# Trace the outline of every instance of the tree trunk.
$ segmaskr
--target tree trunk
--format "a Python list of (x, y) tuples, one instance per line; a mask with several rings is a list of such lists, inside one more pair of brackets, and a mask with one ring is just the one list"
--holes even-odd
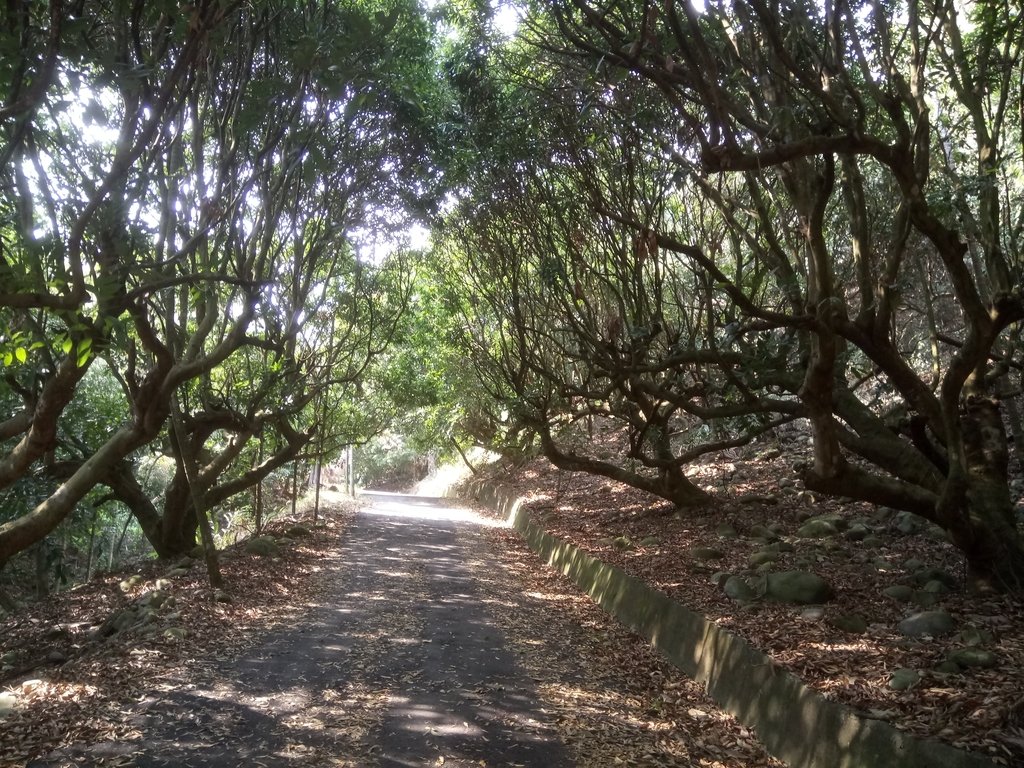
[(34, 554), (35, 576), (35, 589), (37, 598), (43, 598), (50, 594), (49, 569), (49, 565), (47, 555), (47, 544), (45, 539), (36, 544)]
[(97, 503), (92, 506), (92, 515), (88, 547), (85, 580), (87, 582), (91, 580), (92, 576), (94, 557), (94, 551), (96, 532), (96, 527), (98, 518), (99, 506)]
[(108, 562), (108, 571), (113, 571), (117, 553), (121, 550), (126, 537), (127, 531), (133, 517), (129, 509), (129, 513), (125, 520), (124, 524), (121, 529), (120, 535), (116, 537), (112, 537), (112, 542)]
[(572, 471), (581, 471), (606, 477), (665, 499), (681, 507), (689, 508), (707, 505), (715, 500), (712, 496), (692, 483), (678, 467), (662, 472), (658, 478), (644, 476), (607, 462), (564, 452), (557, 446), (550, 432), (550, 428), (542, 424), (539, 428), (543, 453), (553, 465), (561, 469)]
[[(263, 482), (261, 478), (254, 486), (254, 525), (257, 536), (262, 532), (263, 524), (263, 510), (264, 506), (263, 487)], [(257, 455), (257, 466), (263, 462), (264, 448), (265, 437), (261, 429)]]
[(110, 469), (146, 440), (146, 433), (132, 425), (119, 430), (48, 497), (29, 513), (0, 526), (0, 564), (4, 563), (12, 556), (44, 538), (73, 510), (75, 506), (107, 473)]
[(291, 501), (291, 514), (293, 518), (296, 516), (298, 491), (298, 462), (297, 460), (293, 462), (292, 482)]
[(969, 586), (976, 591), (1021, 592), (1024, 588), (1024, 550), (1017, 527), (1008, 484), (1009, 450), (998, 402), (987, 398), (977, 397), (970, 400), (962, 417), (964, 446), (968, 480), (965, 509), (951, 522), (950, 529), (954, 544), (963, 551), (967, 560)]
[(464, 463), (474, 476), (478, 476), (478, 471), (472, 464), (454, 436), (450, 436), (450, 440)]
[(1012, 506), (1007, 504), (1004, 491), (990, 484), (973, 485), (968, 492), (968, 505), (961, 520), (951, 531), (953, 543), (964, 552), (967, 563), (968, 588), (975, 592), (1004, 592), (1019, 593), (1024, 591), (1024, 552), (1013, 516)]
[(204, 550), (210, 586), (214, 589), (221, 589), (224, 585), (221, 573), (211, 524), (205, 504), (204, 491), (199, 478), (197, 455), (202, 446), (193, 444), (183, 427), (180, 408), (176, 393), (172, 397), (172, 426), (171, 433), (172, 441), (176, 444), (179, 466), (186, 476), (188, 482), (192, 504), (198, 521)]

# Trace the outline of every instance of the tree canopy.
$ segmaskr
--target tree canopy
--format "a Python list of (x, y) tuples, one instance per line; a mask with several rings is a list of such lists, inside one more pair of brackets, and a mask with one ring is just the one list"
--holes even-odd
[[(1007, 477), (1011, 449), (1006, 424), (1019, 436), (1019, 325), (1024, 307), (1021, 285), (1021, 22), (1009, 3), (758, 3), (617, 2), (600, 6), (578, 0), (534, 7), (519, 45), (490, 63), (497, 107), (517, 129), (451, 217), (448, 255), (471, 275), (480, 304), (475, 350), (486, 379), (536, 433), (545, 454), (558, 466), (608, 475), (687, 506), (710, 502), (685, 473), (694, 458), (741, 445), (790, 421), (807, 423), (814, 441), (802, 476), (807, 488), (915, 512), (941, 525), (966, 555), (977, 584), (1019, 589), (1024, 563)], [(589, 433), (596, 419), (622, 436), (623, 455), (596, 456)]]
[[(560, 468), (603, 474), (687, 507), (716, 503), (687, 471), (694, 461), (795, 429), (811, 436), (801, 479), (808, 489), (913, 512), (939, 524), (965, 555), (977, 588), (1021, 589), (1024, 559), (1008, 474), (1024, 443), (1020, 413), (1024, 125), (1022, 19), (1007, 0), (784, 3), (621, 0), (523, 3), (517, 33), (503, 35), (485, 4), (352, 1), (323, 3), (202, 1), (189, 6), (140, 0), (82, 3), (10, 3), (0, 33), (0, 360), (3, 364), (0, 487), (17, 500), (0, 518), (0, 563), (44, 538), (85, 503), (116, 501), (131, 511), (155, 552), (168, 557), (190, 549), (205, 517), (296, 459), (324, 456), (391, 426), (419, 445), (461, 452), (471, 441), (521, 456), (538, 449)], [(432, 247), (375, 261), (359, 256), (360, 233), (387, 239), (416, 217), (432, 226)], [(157, 493), (146, 485), (147, 451), (173, 466)]]

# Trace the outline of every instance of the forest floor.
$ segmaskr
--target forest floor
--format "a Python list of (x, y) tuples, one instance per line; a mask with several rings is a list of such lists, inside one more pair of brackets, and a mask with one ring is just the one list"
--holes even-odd
[[(317, 528), (304, 519), (308, 536), (290, 520), (276, 521), (269, 530), (281, 549), (273, 557), (247, 553), (243, 542), (223, 552), (223, 567), (231, 602), (220, 602), (205, 583), (202, 565), (152, 564), (134, 578), (109, 576), (34, 605), (0, 621), (0, 691), (14, 707), (0, 715), (0, 766), (70, 766), (233, 765), (245, 755), (248, 764), (315, 766), (464, 765), (458, 754), (444, 749), (460, 730), (475, 731), (460, 719), (464, 709), (486, 738), (495, 737), (484, 724), (504, 710), (512, 727), (562, 746), (565, 761), (520, 764), (596, 766), (630, 765), (717, 768), (778, 768), (753, 735), (704, 697), (703, 690), (597, 608), (566, 579), (537, 565), (534, 557), (511, 530), (465, 519), (457, 525), (371, 521), (335, 496)], [(518, 671), (515, 685), (496, 678), (476, 685), (445, 685), (464, 671), (446, 653), (467, 651), (462, 632), (471, 609), (487, 615), (473, 620), (487, 635), (476, 640), (480, 656), (504, 653)], [(425, 747), (438, 750), (432, 762), (400, 762), (392, 753)], [(420, 739), (400, 738), (407, 718), (423, 720)], [(383, 538), (389, 526), (399, 533), (390, 545)], [(450, 698), (459, 704), (450, 712), (442, 711)], [(472, 759), (473, 766), (506, 763)], [(106, 634), (124, 616), (121, 631)]]
[[(740, 635), (830, 699), (840, 701), (868, 717), (886, 721), (897, 728), (984, 754), (1007, 765), (1024, 765), (1024, 600), (1003, 596), (977, 597), (964, 590), (964, 560), (938, 529), (919, 518), (862, 503), (821, 498), (801, 489), (794, 467), (798, 448), (753, 447), (733, 450), (726, 461), (692, 467), (691, 478), (717, 496), (716, 504), (703, 509), (680, 511), (660, 499), (599, 477), (558, 471), (542, 458), (517, 468), (493, 467), (488, 470), (497, 481), (528, 497), (527, 508), (546, 530), (617, 566)], [(756, 598), (766, 573), (806, 569), (826, 579), (836, 596), (821, 606), (795, 606)], [(896, 626), (907, 617), (923, 611), (948, 613), (952, 628), (908, 637)], [(733, 600), (722, 588), (731, 574), (754, 586), (754, 600)], [(951, 656), (979, 666), (948, 664)], [(1024, 483), (1014, 480), (1018, 496)]]

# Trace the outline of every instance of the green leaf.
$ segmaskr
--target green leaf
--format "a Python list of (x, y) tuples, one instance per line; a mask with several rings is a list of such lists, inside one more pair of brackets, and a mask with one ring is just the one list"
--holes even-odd
[(70, 354), (73, 347), (73, 343), (71, 339), (65, 336), (60, 343), (62, 352), (65, 354)]
[(85, 338), (78, 343), (77, 352), (77, 363), (78, 367), (84, 367), (90, 359), (92, 355), (92, 338)]
[(17, 359), (20, 363), (25, 363), (27, 360), (27, 350), (23, 347), (18, 347), (15, 351), (15, 355)]

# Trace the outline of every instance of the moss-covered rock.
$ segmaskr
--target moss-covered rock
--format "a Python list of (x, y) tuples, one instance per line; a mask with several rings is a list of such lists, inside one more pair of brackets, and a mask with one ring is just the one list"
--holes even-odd
[(738, 537), (738, 533), (735, 527), (728, 522), (719, 524), (716, 528), (716, 533), (720, 538), (729, 539), (734, 539)]
[(950, 652), (946, 659), (955, 663), (962, 668), (992, 668), (997, 666), (998, 662), (998, 658), (994, 652), (976, 647), (967, 647)]
[(767, 551), (759, 551), (751, 554), (748, 559), (749, 564), (754, 567), (775, 562), (779, 559), (779, 555), (777, 552)]
[(828, 520), (812, 518), (804, 523), (797, 531), (796, 535), (802, 538), (824, 538), (838, 535), (839, 532), (836, 526)]
[(925, 611), (913, 614), (901, 621), (897, 626), (898, 630), (907, 637), (917, 637), (927, 635), (933, 637), (937, 637), (949, 634), (954, 630), (955, 624), (950, 614), (941, 610)]
[(855, 634), (862, 634), (866, 632), (868, 627), (866, 619), (862, 616), (858, 614), (841, 614), (827, 618), (827, 623), (831, 626), (844, 632)]
[(883, 595), (899, 602), (910, 602), (914, 595), (914, 589), (908, 586), (900, 584), (888, 587), (882, 590)]
[(281, 554), (280, 546), (274, 538), (267, 536), (259, 536), (248, 540), (244, 548), (247, 553), (256, 555), (262, 557), (275, 557)]
[(695, 560), (702, 562), (714, 561), (723, 559), (725, 555), (722, 551), (714, 548), (704, 547), (697, 547), (689, 549), (689, 555)]
[(904, 668), (894, 670), (890, 676), (889, 689), (900, 691), (909, 689), (918, 683), (922, 676), (918, 670)]
[(813, 604), (826, 602), (834, 598), (834, 590), (824, 579), (813, 573), (806, 571), (786, 571), (778, 573), (774, 573), (767, 576), (766, 593), (769, 598), (775, 601), (796, 604)]
[(724, 591), (726, 595), (732, 599), (740, 601), (751, 601), (756, 599), (760, 596), (746, 580), (739, 576), (733, 575), (726, 579), (724, 586)]

